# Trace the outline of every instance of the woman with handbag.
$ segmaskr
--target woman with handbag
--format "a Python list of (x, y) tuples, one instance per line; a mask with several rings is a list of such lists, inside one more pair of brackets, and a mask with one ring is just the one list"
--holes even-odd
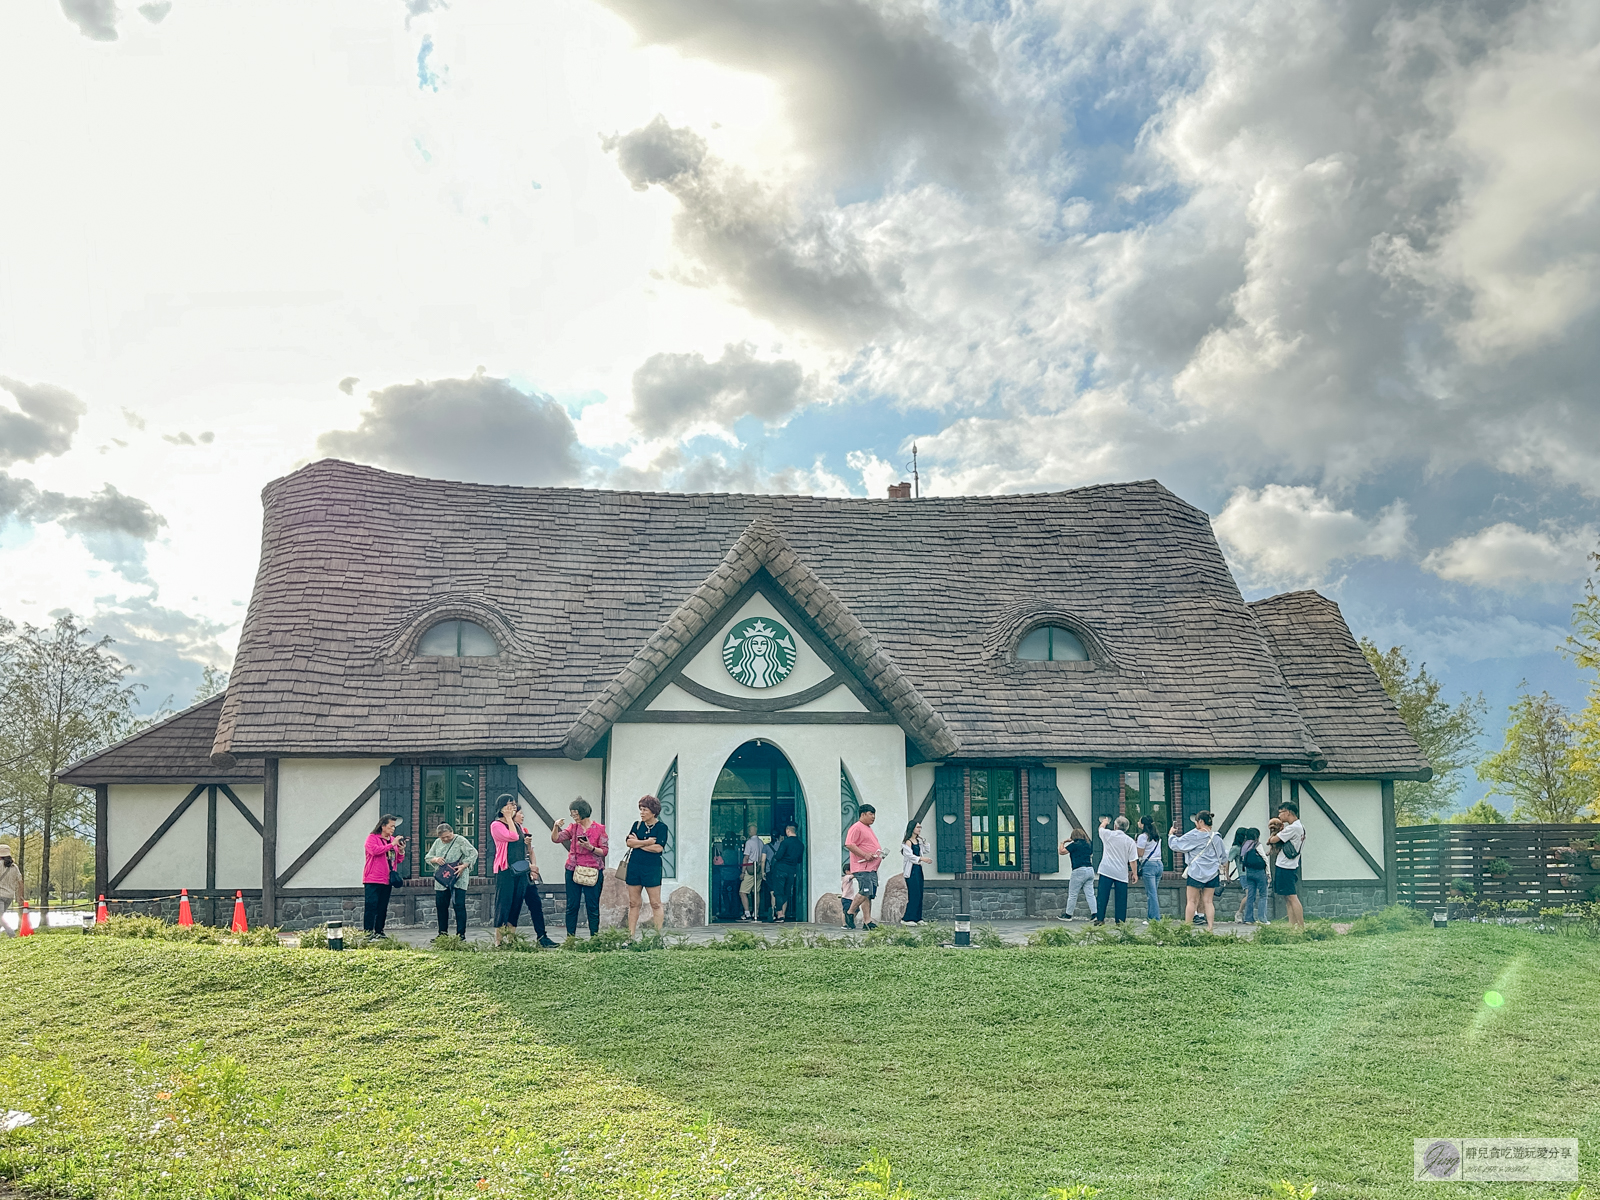
[(555, 944), (547, 935), (541, 901), (537, 888), (538, 873), (531, 851), (531, 836), (524, 827), (520, 804), (513, 795), (504, 794), (499, 797), (499, 815), (489, 828), (495, 847), (493, 867), (495, 885), (494, 944), (498, 947), (505, 931), (516, 927), (521, 910), (526, 903), (532, 917), (538, 944), (552, 948)]
[(634, 936), (642, 911), (643, 893), (648, 893), (654, 925), (658, 934), (663, 930), (664, 914), (660, 893), (663, 874), (663, 853), (668, 843), (669, 833), (665, 823), (660, 820), (660, 802), (656, 797), (646, 795), (638, 803), (639, 819), (630, 829), (625, 842), (629, 849), (618, 869), (624, 869), (624, 880), (629, 890), (629, 937)]
[(363, 874), (364, 905), (363, 928), (370, 935), (383, 938), (389, 900), (394, 886), (403, 886), (404, 880), (397, 868), (405, 854), (404, 839), (394, 833), (402, 818), (391, 814), (384, 814), (365, 841), (365, 866)]
[(601, 894), (604, 881), (604, 862), (609, 848), (605, 826), (591, 819), (592, 808), (581, 795), (573, 801), (569, 809), (572, 821), (557, 822), (550, 837), (553, 842), (567, 846), (569, 851), (565, 866), (566, 880), (566, 923), (568, 937), (576, 937), (579, 903), (587, 907), (591, 937), (599, 932)]
[(450, 910), (453, 902), (458, 937), (465, 940), (467, 924), (466, 899), (471, 870), (478, 860), (478, 851), (467, 839), (457, 836), (451, 824), (441, 822), (436, 831), (436, 840), (429, 849), (426, 860), (433, 868), (439, 936), (447, 935)]

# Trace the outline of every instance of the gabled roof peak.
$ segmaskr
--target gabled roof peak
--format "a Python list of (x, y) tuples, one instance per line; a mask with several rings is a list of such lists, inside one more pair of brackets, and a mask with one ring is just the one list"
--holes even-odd
[(582, 759), (610, 727), (731, 603), (758, 572), (765, 570), (814, 626), (814, 632), (859, 676), (897, 719), (925, 758), (943, 758), (955, 754), (960, 746), (946, 722), (916, 690), (862, 624), (797, 554), (769, 515), (752, 518), (715, 569), (675, 611), (575, 721), (565, 740), (564, 752), (573, 759)]

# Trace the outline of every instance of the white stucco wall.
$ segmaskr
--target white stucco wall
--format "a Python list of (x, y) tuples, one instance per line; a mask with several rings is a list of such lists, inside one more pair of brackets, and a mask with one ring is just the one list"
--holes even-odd
[[(177, 822), (118, 887), (139, 890), (197, 889), (205, 887), (207, 816), (207, 800), (203, 791)], [(194, 785), (110, 785), (108, 792), (109, 814), (109, 871), (112, 879), (189, 793)]]
[[(557, 821), (569, 819), (569, 804), (580, 795), (589, 802), (596, 817), (600, 815), (605, 768), (601, 759), (568, 760), (564, 758), (506, 759), (517, 768), (519, 779), (538, 800), (548, 814)], [(548, 830), (524, 800), (523, 805), (527, 827), (534, 832), (535, 857), (543, 883), (560, 883), (564, 881), (565, 848), (550, 841)], [(660, 775), (646, 792), (620, 798), (614, 791), (608, 795), (608, 833), (615, 825), (616, 819), (623, 818), (621, 828), (624, 833), (637, 815), (633, 801), (647, 792), (653, 793), (660, 780)], [(622, 852), (621, 840), (613, 836), (613, 850), (607, 863), (614, 867)], [(490, 868), (492, 859), (482, 867), (486, 874)], [(491, 811), (494, 798), (490, 797)]]
[[(378, 778), (378, 771), (391, 759), (296, 759), (280, 759), (278, 770), (278, 837), (276, 863), (281, 876), (357, 796)], [(283, 886), (290, 889), (329, 887), (360, 888), (364, 862), (364, 842), (380, 816), (380, 795), (376, 792), (316, 856)], [(405, 820), (399, 832), (408, 839), (407, 857), (416, 852), (416, 831), (411, 828), (411, 805), (408, 797), (399, 815)]]
[[(716, 634), (683, 669), (683, 674), (696, 683), (725, 694), (743, 697), (774, 698), (802, 691), (828, 678), (833, 673), (800, 629), (779, 615), (773, 605), (762, 595), (754, 595), (733, 615), (722, 622)], [(798, 651), (794, 666), (788, 678), (773, 687), (762, 689), (749, 688), (733, 679), (724, 668), (721, 656), (723, 642), (729, 629), (741, 620), (756, 616), (769, 618), (782, 624), (795, 638)]]
[(904, 732), (896, 725), (714, 725), (629, 723), (616, 725), (611, 732), (608, 835), (617, 848), (636, 815), (632, 800), (655, 791), (675, 757), (678, 762), (677, 877), (663, 885), (664, 896), (679, 886), (691, 886), (703, 897), (710, 898), (710, 799), (717, 777), (729, 757), (744, 743), (758, 738), (780, 749), (788, 757), (804, 796), (807, 815), (808, 904), (839, 888), (840, 800), (840, 761), (847, 767), (861, 800), (877, 808), (880, 840), (891, 853), (884, 870), (894, 870), (898, 862), (892, 851), (909, 816)]
[[(1256, 765), (1203, 765), (1210, 775), (1210, 807), (1215, 816), (1218, 830), (1259, 768)], [(1268, 779), (1264, 776), (1243, 810), (1226, 833), (1225, 838), (1231, 846), (1234, 829), (1242, 827), (1260, 828), (1265, 838), (1268, 815)], [(1184, 832), (1193, 828), (1192, 821), (1184, 821)], [(1183, 806), (1187, 812), (1192, 809), (1192, 803), (1186, 799)]]
[[(1303, 787), (1300, 791), (1301, 819), (1307, 833), (1303, 879), (1375, 879), (1375, 874)], [(1378, 863), (1384, 862), (1381, 782), (1374, 780), (1350, 781), (1329, 781), (1314, 782), (1318, 792)], [(1285, 781), (1285, 796), (1290, 791)]]
[[(216, 866), (216, 881), (219, 889), (259, 889), (261, 882), (262, 852), (262, 838), (219, 789), (218, 798), (218, 828)], [(262, 813), (262, 785), (229, 785), (241, 802), (260, 820)]]

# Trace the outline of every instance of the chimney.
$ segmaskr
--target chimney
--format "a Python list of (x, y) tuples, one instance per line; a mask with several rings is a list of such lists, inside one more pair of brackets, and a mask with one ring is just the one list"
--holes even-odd
[(906, 500), (911, 498), (911, 484), (906, 482), (888, 485), (888, 498), (892, 500)]

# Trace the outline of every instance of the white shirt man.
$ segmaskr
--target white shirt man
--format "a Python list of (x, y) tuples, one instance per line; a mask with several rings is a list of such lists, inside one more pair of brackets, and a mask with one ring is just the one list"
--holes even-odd
[(1297, 928), (1304, 928), (1304, 913), (1298, 890), (1306, 832), (1300, 818), (1298, 807), (1293, 801), (1285, 801), (1280, 804), (1278, 816), (1284, 827), (1269, 840), (1269, 845), (1276, 845), (1278, 849), (1273, 875), (1272, 888), (1274, 894), (1284, 897), (1287, 915), (1291, 925)]
[(1108, 899), (1115, 894), (1115, 920), (1120, 926), (1126, 919), (1128, 885), (1135, 880), (1138, 849), (1134, 839), (1128, 835), (1129, 821), (1125, 816), (1118, 816), (1113, 824), (1111, 817), (1101, 816), (1099, 832), (1102, 845), (1102, 857), (1098, 868), (1096, 925), (1104, 925)]

